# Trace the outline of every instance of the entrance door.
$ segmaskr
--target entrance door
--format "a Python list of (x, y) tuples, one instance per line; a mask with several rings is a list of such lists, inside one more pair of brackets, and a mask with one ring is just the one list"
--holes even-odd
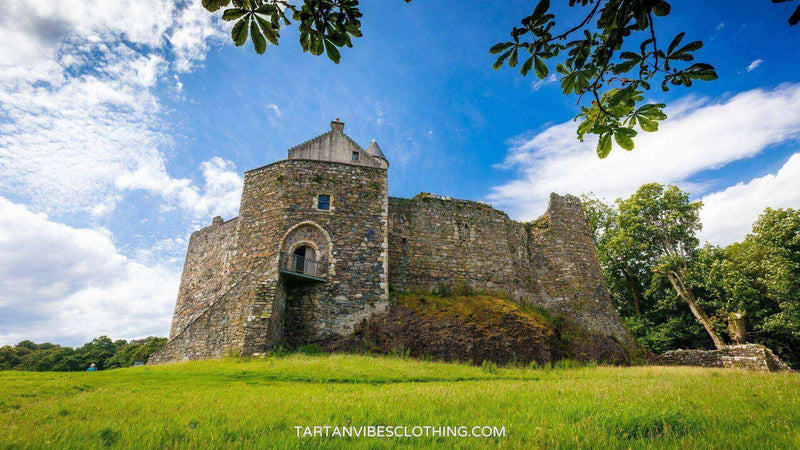
[(306, 252), (307, 246), (302, 246), (295, 249), (294, 254), (294, 266), (293, 268), (295, 272), (301, 273), (305, 273), (305, 266)]

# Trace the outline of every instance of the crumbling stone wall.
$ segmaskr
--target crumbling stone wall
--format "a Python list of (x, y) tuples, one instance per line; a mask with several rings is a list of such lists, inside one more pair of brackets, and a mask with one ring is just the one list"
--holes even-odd
[(695, 366), (713, 368), (735, 368), (765, 372), (791, 371), (788, 365), (778, 358), (770, 349), (758, 344), (744, 344), (725, 347), (717, 350), (678, 350), (668, 351), (656, 359), (657, 363), (663, 365), (672, 365)]
[(390, 198), (390, 220), (390, 281), (394, 289), (401, 291), (434, 290), (440, 285), (467, 285), (479, 291), (500, 293), (520, 303), (535, 304), (567, 318), (588, 332), (612, 336), (627, 347), (633, 345), (633, 339), (620, 320), (611, 303), (582, 206), (577, 197), (552, 195), (547, 211), (540, 219), (528, 224), (513, 221), (504, 213), (482, 203), (421, 194), (413, 199)]
[(530, 288), (534, 294), (534, 302), (557, 314), (563, 315), (585, 330), (614, 337), (627, 346), (634, 346), (634, 340), (614, 309), (597, 256), (592, 236), (580, 199), (570, 195), (562, 196), (551, 194), (547, 210), (540, 218), (526, 225), (529, 231), (530, 272), (526, 275), (533, 284)]
[(224, 223), (220, 217), (215, 217), (211, 225), (195, 232), (190, 237), (170, 333), (170, 339), (182, 331), (189, 322), (205, 311), (213, 300), (230, 282), (230, 262), (235, 250), (236, 244), (237, 217)]

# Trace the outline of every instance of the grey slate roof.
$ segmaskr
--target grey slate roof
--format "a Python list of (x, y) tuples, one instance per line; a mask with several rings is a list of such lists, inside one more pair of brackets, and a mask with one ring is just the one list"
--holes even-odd
[(367, 152), (365, 153), (372, 155), (388, 161), (379, 146), (377, 142), (373, 139), (365, 151)]

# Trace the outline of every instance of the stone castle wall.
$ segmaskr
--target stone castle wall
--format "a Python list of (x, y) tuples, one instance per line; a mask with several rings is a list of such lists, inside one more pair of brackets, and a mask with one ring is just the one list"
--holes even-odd
[(192, 233), (189, 242), (170, 333), (170, 339), (182, 331), (185, 326), (198, 315), (204, 312), (218, 293), (230, 283), (230, 263), (236, 248), (236, 233), (238, 220), (235, 218), (224, 223), (217, 217), (212, 225)]
[(519, 298), (524, 297), (528, 290), (517, 290), (516, 285), (527, 265), (527, 243), (524, 226), (509, 219), (507, 215), (485, 204), (471, 201), (449, 199), (424, 193), (412, 199), (390, 198), (389, 210), (390, 220), (390, 282), (393, 288), (400, 291), (411, 291), (417, 289), (434, 290), (440, 285), (469, 285), (482, 290), (504, 292)]
[(568, 318), (586, 331), (612, 336), (627, 346), (633, 343), (631, 336), (620, 320), (611, 303), (598, 261), (588, 225), (579, 198), (552, 194), (547, 212), (538, 220), (530, 224), (515, 222), (504, 213), (482, 203), (421, 194), (413, 199), (390, 198), (390, 283), (398, 291), (435, 290), (441, 285), (451, 286), (466, 285), (478, 290), (501, 293), (520, 303), (537, 305)]

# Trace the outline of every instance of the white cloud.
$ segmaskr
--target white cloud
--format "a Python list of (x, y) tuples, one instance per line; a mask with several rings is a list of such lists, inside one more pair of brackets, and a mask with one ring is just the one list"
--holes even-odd
[(151, 165), (144, 165), (130, 171), (123, 173), (114, 180), (116, 188), (123, 191), (128, 190), (143, 190), (159, 194), (168, 202), (167, 206), (178, 206), (192, 213), (198, 217), (207, 217), (211, 215), (223, 215), (229, 217), (237, 213), (243, 182), (233, 163), (218, 157), (214, 157), (209, 161), (204, 162), (199, 166), (204, 179), (204, 187), (203, 191), (189, 179), (184, 178), (178, 179), (170, 177), (167, 173), (164, 158), (150, 160)]
[(750, 63), (746, 69), (747, 72), (750, 72), (754, 70), (760, 66), (764, 61), (761, 59), (756, 59)]
[(543, 79), (537, 79), (531, 84), (531, 88), (534, 93), (539, 90), (543, 87), (549, 84), (557, 82), (557, 78), (556, 78), (555, 74), (551, 74)]
[(282, 113), (280, 109), (276, 104), (272, 103), (268, 105), (268, 109), (272, 110), (276, 117), (281, 117), (282, 115)]
[(779, 208), (800, 208), (800, 153), (795, 153), (777, 173), (753, 179), (746, 183), (739, 183), (724, 190), (707, 195), (702, 198), (704, 205), (701, 211), (701, 218), (704, 228), (700, 235), (702, 239), (718, 245), (725, 245), (740, 240), (751, 231), (753, 223), (766, 207)]
[(198, 2), (176, 2), (172, 0), (122, 0), (115, 2), (96, 0), (66, 0), (62, 2), (28, 2), (12, 0), (0, 5), (0, 34), (5, 42), (20, 42), (22, 46), (6, 45), (0, 52), (0, 114), (4, 119), (0, 124), (0, 189), (24, 200), (38, 210), (54, 213), (86, 211), (95, 216), (113, 211), (121, 196), (118, 180), (134, 173), (161, 171), (153, 175), (170, 187), (186, 181), (172, 179), (166, 170), (164, 151), (174, 144), (161, 115), (161, 106), (153, 88), (168, 71), (184, 71), (203, 58), (209, 41), (221, 35), (217, 20), (203, 10)]
[[(676, 184), (696, 194), (701, 194), (709, 188), (688, 182), (692, 175), (708, 170), (717, 169), (732, 161), (752, 157), (771, 145), (797, 139), (800, 133), (800, 84), (786, 84), (771, 90), (756, 89), (717, 101), (688, 97), (671, 105), (668, 118), (657, 133), (640, 133), (636, 140), (636, 148), (630, 153), (615, 147), (606, 159), (599, 159), (595, 152), (596, 140), (580, 143), (575, 136), (576, 123), (571, 121), (553, 126), (531, 137), (517, 139), (500, 167), (515, 170), (517, 177), (493, 189), (487, 199), (508, 209), (516, 216), (526, 220), (534, 218), (543, 212), (550, 192), (579, 194), (592, 192), (608, 200), (629, 195), (644, 183), (655, 182)], [(764, 198), (761, 209), (771, 204), (769, 198)], [(707, 230), (714, 230), (717, 224), (706, 223)]]
[(77, 229), (52, 221), (46, 215), (33, 213), (25, 207), (0, 197), (0, 277), (0, 345), (12, 344), (24, 339), (76, 345), (103, 334), (116, 338), (138, 338), (150, 335), (166, 335), (181, 273), (177, 266), (146, 265), (121, 255), (105, 230)]
[(716, 30), (719, 31), (721, 31), (726, 25), (726, 23), (725, 22), (721, 22), (716, 26)]

